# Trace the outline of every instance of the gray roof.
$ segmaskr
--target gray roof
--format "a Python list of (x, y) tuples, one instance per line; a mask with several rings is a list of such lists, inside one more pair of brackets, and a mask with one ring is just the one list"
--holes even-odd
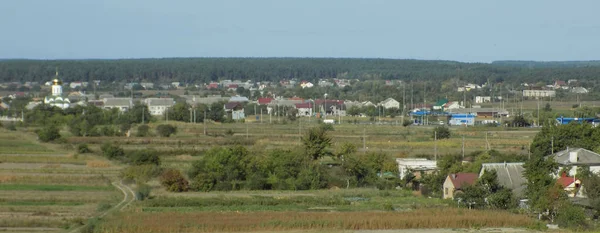
[(302, 103), (304, 102), (301, 100), (297, 100), (279, 99), (274, 99), (267, 105), (272, 107), (277, 106), (286, 106), (295, 107), (295, 104)]
[(497, 176), (499, 184), (503, 186), (512, 190), (514, 194), (518, 197), (523, 197), (526, 186), (527, 180), (523, 175), (525, 170), (523, 166), (524, 163), (483, 163), (481, 173), (480, 171), (480, 176), (483, 175), (486, 170), (489, 171), (494, 170), (497, 172)]
[(104, 107), (110, 108), (113, 107), (129, 106), (130, 108), (133, 104), (133, 102), (131, 98), (108, 98), (104, 99)]
[(191, 105), (204, 104), (208, 105), (219, 102), (227, 102), (229, 101), (229, 97), (214, 96), (207, 97), (193, 96), (189, 95), (188, 95), (181, 96), (185, 98), (187, 103)]
[(146, 104), (150, 107), (151, 106), (173, 106), (175, 102), (173, 98), (148, 98), (144, 100)]
[[(578, 165), (576, 164), (585, 165), (595, 165), (600, 164), (600, 154), (581, 148), (572, 148), (570, 149), (568, 148), (565, 150), (554, 153), (551, 157), (559, 164), (564, 165)], [(572, 151), (577, 157), (575, 162), (569, 161), (569, 155)]]
[(457, 109), (451, 109), (447, 111), (450, 113), (464, 114), (469, 113), (488, 112), (494, 112), (504, 114), (508, 114), (508, 111), (504, 110), (506, 109), (494, 108), (461, 108)]

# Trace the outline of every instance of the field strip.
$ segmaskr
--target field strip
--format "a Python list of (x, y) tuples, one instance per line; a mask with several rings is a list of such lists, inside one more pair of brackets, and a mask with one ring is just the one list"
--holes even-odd
[[(120, 190), (124, 195), (123, 200), (119, 203), (113, 207), (98, 216), (98, 218), (102, 218), (106, 216), (107, 214), (112, 212), (116, 210), (121, 211), (131, 203), (135, 200), (135, 196), (133, 190), (121, 182), (115, 182), (117, 181), (110, 183), (114, 186)], [(86, 226), (84, 225), (70, 231), (70, 233), (76, 233), (80, 231), (80, 229)], [(130, 195), (131, 192), (131, 197)]]

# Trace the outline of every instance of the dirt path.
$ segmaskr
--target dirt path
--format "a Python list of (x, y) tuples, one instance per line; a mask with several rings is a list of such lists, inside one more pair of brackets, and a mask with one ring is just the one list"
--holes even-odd
[[(135, 193), (130, 187), (123, 184), (122, 181), (118, 182), (115, 181), (115, 182), (110, 183), (114, 186), (120, 190), (123, 194), (123, 200), (113, 207), (97, 216), (97, 218), (102, 218), (106, 216), (108, 214), (114, 211), (122, 211), (135, 200)], [(68, 232), (71, 233), (76, 233), (80, 231), (86, 225), (83, 225), (72, 230)]]

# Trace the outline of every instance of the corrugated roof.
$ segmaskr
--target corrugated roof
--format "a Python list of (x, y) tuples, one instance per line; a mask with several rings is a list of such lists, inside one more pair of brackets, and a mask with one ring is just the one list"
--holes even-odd
[(104, 105), (105, 107), (122, 106), (132, 106), (133, 104), (132, 99), (130, 98), (107, 98), (105, 99), (104, 100)]
[(525, 170), (523, 166), (525, 163), (482, 163), (482, 169), (480, 173), (480, 176), (484, 174), (487, 171), (495, 170), (497, 174), (497, 177), (499, 184), (506, 188), (510, 188), (517, 197), (523, 197), (527, 182), (526, 178), (523, 175)]
[[(550, 156), (558, 163), (564, 165), (571, 165), (575, 164), (590, 165), (600, 164), (600, 154), (581, 148), (573, 148), (560, 151)], [(577, 162), (569, 162), (569, 156), (570, 152), (576, 153), (577, 157)]]

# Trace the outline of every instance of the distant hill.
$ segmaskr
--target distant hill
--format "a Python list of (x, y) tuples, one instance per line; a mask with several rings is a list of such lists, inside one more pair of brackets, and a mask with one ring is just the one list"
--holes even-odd
[(600, 66), (600, 60), (584, 61), (529, 61), (507, 60), (502, 61), (495, 61), (491, 63), (492, 65), (505, 66), (523, 67), (534, 68), (542, 68), (563, 67), (583, 67)]

